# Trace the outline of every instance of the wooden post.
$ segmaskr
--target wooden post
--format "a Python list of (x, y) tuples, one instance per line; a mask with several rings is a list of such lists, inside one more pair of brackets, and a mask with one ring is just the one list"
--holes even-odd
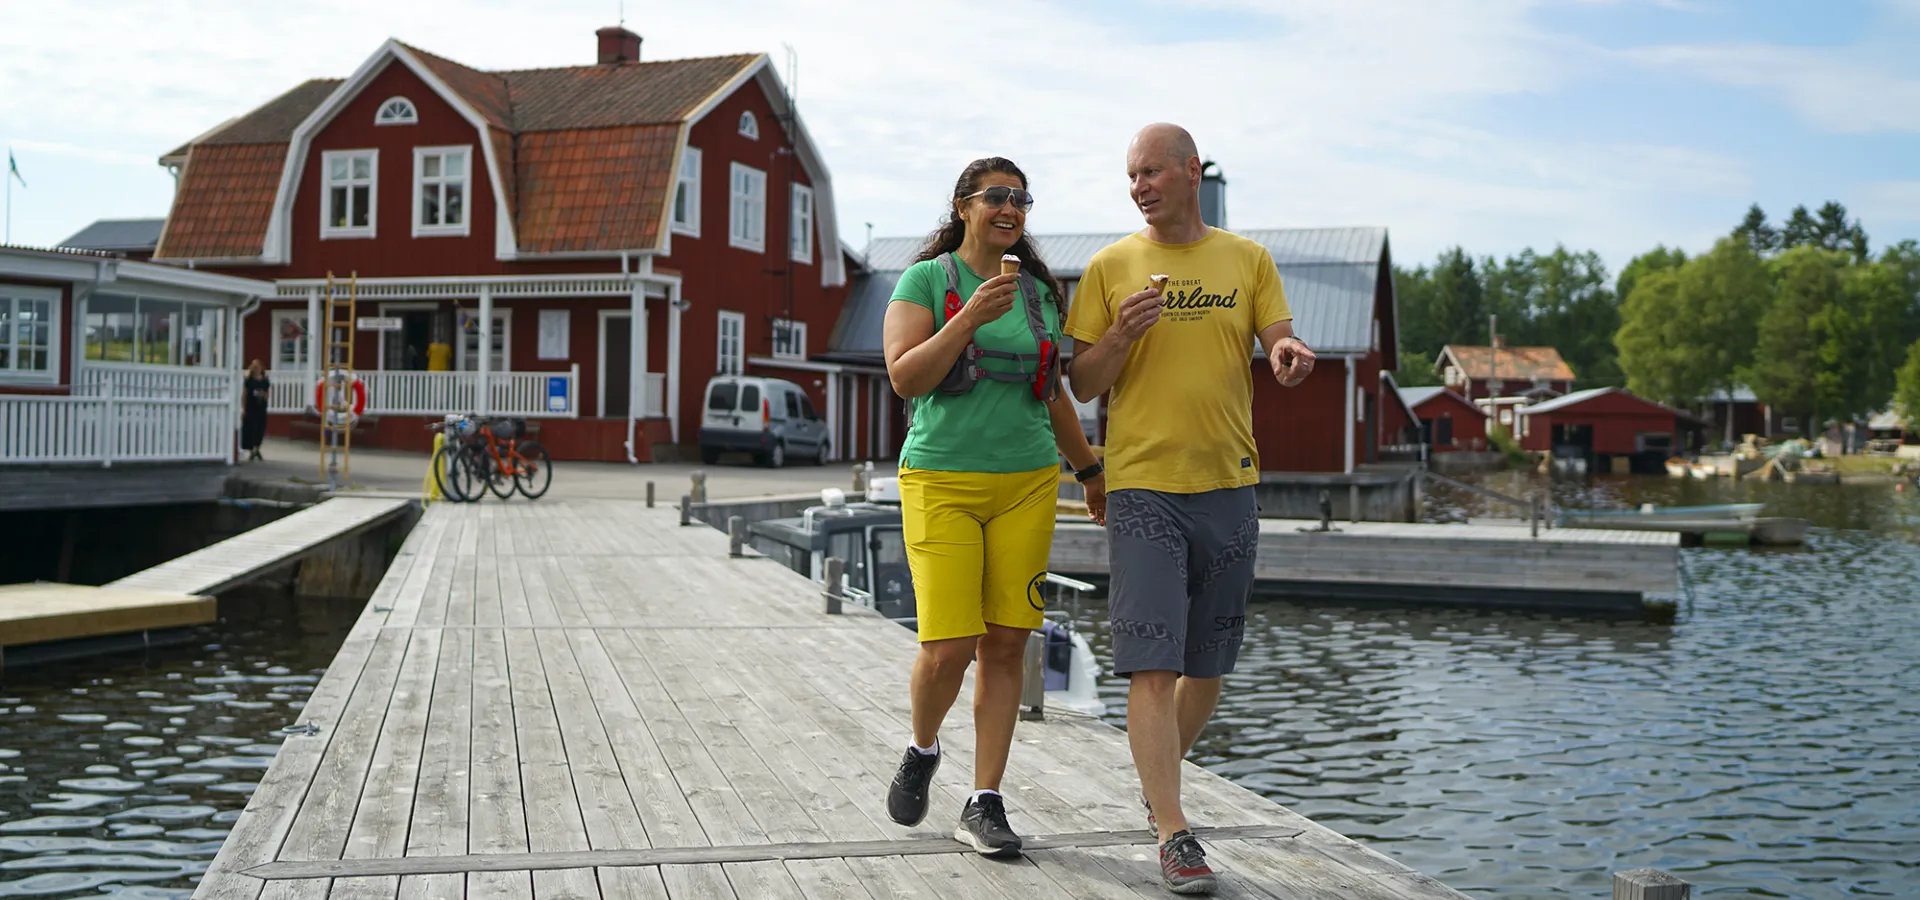
[(690, 495), (695, 503), (707, 503), (706, 473), (702, 470), (694, 470), (691, 474), (691, 486)]
[(1542, 517), (1542, 498), (1540, 493), (1536, 491), (1530, 495), (1529, 514), (1531, 529), (1531, 537), (1537, 540), (1539, 536), (1540, 525)]
[(646, 504), (649, 509), (654, 508), (655, 504), (655, 482), (649, 480), (646, 485)]
[(865, 492), (865, 486), (863, 483), (863, 467), (857, 464), (851, 467), (852, 473), (852, 490), (855, 492)]
[(845, 561), (838, 557), (828, 557), (825, 562), (825, 597), (826, 603), (825, 612), (829, 615), (842, 615), (844, 571)]
[(1413, 477), (1413, 508), (1414, 512), (1413, 521), (1419, 523), (1424, 521), (1424, 468), (1415, 470)]
[(691, 495), (683, 495), (680, 502), (680, 524), (683, 528), (691, 523), (691, 506), (692, 504)]
[(1613, 873), (1613, 900), (1688, 900), (1690, 893), (1690, 883), (1657, 869), (1636, 869)]
[(1027, 721), (1036, 721), (1044, 719), (1044, 667), (1045, 637), (1040, 630), (1030, 631), (1024, 651), (1022, 669), (1023, 677), (1020, 704), (1021, 708), (1020, 719)]
[(740, 516), (731, 516), (727, 519), (729, 538), (729, 556), (735, 558), (743, 557), (743, 546), (746, 540), (746, 524), (744, 518)]

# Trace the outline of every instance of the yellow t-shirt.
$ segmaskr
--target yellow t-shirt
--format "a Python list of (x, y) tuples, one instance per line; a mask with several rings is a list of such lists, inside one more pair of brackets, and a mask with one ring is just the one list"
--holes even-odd
[(1182, 245), (1160, 244), (1135, 233), (1097, 252), (1079, 281), (1065, 333), (1088, 344), (1096, 343), (1113, 323), (1123, 299), (1148, 287), (1151, 274), (1170, 275), (1161, 317), (1133, 347), (1110, 393), (1105, 457), (1107, 490), (1141, 488), (1176, 493), (1196, 493), (1258, 483), (1260, 468), (1252, 430), (1252, 353), (1257, 335), (1269, 325), (1292, 318), (1271, 253), (1258, 242), (1214, 228), (1204, 239)]

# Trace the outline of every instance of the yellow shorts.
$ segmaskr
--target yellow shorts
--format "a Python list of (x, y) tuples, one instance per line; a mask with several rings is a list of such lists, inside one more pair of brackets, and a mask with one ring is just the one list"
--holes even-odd
[(928, 641), (984, 635), (987, 623), (1021, 629), (1038, 629), (1043, 621), (1044, 596), (1042, 579), (1048, 564), (1057, 508), (1058, 468), (1052, 467), (1028, 472), (1010, 473), (958, 472), (901, 468), (899, 472), (904, 538), (916, 596), (919, 641)]

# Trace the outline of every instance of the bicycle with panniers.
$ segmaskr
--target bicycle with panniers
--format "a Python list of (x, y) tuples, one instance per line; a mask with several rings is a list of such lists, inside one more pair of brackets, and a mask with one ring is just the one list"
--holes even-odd
[(476, 502), (489, 491), (505, 501), (517, 491), (530, 500), (546, 494), (552, 479), (551, 460), (546, 450), (536, 441), (526, 438), (525, 420), (513, 417), (449, 414), (441, 422), (428, 425), (429, 429), (443, 432), (447, 436), (431, 461), (433, 476), (442, 495), (456, 502)]

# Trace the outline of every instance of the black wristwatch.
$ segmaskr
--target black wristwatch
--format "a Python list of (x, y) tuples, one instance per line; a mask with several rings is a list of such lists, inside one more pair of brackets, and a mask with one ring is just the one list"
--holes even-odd
[(1100, 475), (1104, 470), (1103, 462), (1096, 460), (1096, 462), (1086, 468), (1075, 471), (1075, 477), (1077, 482), (1083, 483), (1091, 479)]

